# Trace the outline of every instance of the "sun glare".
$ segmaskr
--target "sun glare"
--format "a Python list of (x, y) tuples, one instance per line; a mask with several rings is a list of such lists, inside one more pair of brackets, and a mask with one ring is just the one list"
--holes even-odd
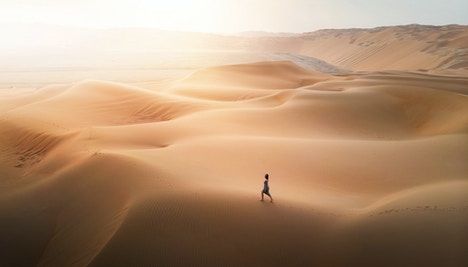
[(205, 0), (200, 1), (190, 0), (181, 0), (177, 1), (155, 1), (145, 1), (145, 4), (158, 16), (147, 15), (144, 22), (142, 20), (142, 24), (157, 25), (161, 28), (169, 30), (200, 31), (204, 32), (211, 31), (216, 31), (216, 29), (222, 25), (222, 22), (219, 15), (224, 13), (224, 6), (219, 1)]
[(155, 28), (167, 30), (196, 31), (206, 32), (222, 30), (223, 24), (222, 20), (229, 12), (227, 8), (233, 2), (229, 1), (197, 0), (148, 1), (150, 0), (134, 1), (125, 0), (119, 1), (102, 0), (94, 2), (90, 1), (80, 4), (73, 1), (69, 2), (57, 2), (41, 5), (35, 2), (21, 4), (13, 2), (0, 5), (0, 23), (44, 24), (93, 28), (113, 28), (132, 27)]

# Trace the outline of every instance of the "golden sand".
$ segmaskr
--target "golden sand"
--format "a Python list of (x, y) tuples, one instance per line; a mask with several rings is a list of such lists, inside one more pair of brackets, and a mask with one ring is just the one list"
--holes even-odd
[[(0, 265), (5, 266), (416, 266), (462, 266), (467, 263), (468, 227), (468, 77), (463, 75), (440, 75), (445, 69), (434, 69), (427, 73), (407, 71), (417, 56), (398, 62), (400, 70), (386, 71), (349, 72), (331, 75), (304, 69), (289, 61), (275, 61), (204, 68), (178, 80), (145, 85), (91, 80), (4, 95), (0, 100)], [(385, 62), (396, 55), (389, 54), (393, 41), (389, 42), (389, 47), (358, 61), (330, 55), (324, 58), (343, 67), (370, 70), (393, 65)], [(275, 202), (259, 201), (265, 172), (270, 174), (270, 190)], [(428, 68), (438, 65), (422, 53), (419, 63), (431, 62)], [(385, 31), (379, 38), (394, 40)], [(358, 56), (353, 45), (348, 54)], [(334, 36), (328, 42), (341, 45)], [(421, 47), (415, 42), (408, 50)]]

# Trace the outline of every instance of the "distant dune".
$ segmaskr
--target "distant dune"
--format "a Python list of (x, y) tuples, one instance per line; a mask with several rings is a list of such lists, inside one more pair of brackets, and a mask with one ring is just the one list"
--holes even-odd
[(407, 25), (409, 26), (384, 27), (372, 29), (326, 30), (319, 31), (301, 36), (308, 45), (300, 50), (302, 54), (318, 57), (338, 66), (355, 70), (382, 70), (386, 69), (427, 70), (439, 69), (468, 70), (468, 26), (451, 25), (442, 26)]
[[(468, 77), (403, 71), (325, 73), (303, 68), (290, 61), (264, 61), (255, 63), (206, 67), (177, 79), (127, 84), (107, 81), (89, 80), (25, 91), (11, 90), (0, 98), (0, 266), (467, 266), (468, 239)], [(324, 38), (326, 31), (302, 35), (297, 41), (304, 42), (303, 52), (322, 45), (332, 47), (337, 55), (317, 53), (329, 62), (351, 69), (384, 69), (384, 62), (391, 69), (391, 44), (366, 57), (347, 58), (343, 55), (354, 49), (378, 46), (377, 37), (386, 38), (397, 34), (398, 27), (370, 33), (359, 29)], [(397, 67), (457, 68), (443, 57), (433, 62), (422, 52), (410, 60), (400, 59)], [(273, 203), (259, 201), (264, 173), (269, 173)], [(401, 33), (402, 40), (393, 41), (414, 44), (404, 48), (404, 54), (413, 49), (423, 51), (422, 41), (408, 41), (406, 33)], [(357, 39), (347, 48), (340, 49), (350, 36)], [(381, 53), (382, 63), (370, 56)]]
[(46, 26), (10, 25), (3, 25), (0, 30), (4, 40), (0, 45), (0, 89), (10, 86), (23, 87), (38, 87), (56, 83), (68, 83), (88, 79), (110, 80), (128, 83), (155, 81), (154, 77), (167, 78), (181, 77), (201, 68), (231, 64), (242, 64), (263, 61), (277, 61), (288, 60), (308, 69), (323, 72), (398, 70), (429, 72), (435, 74), (465, 76), (468, 72), (468, 26), (453, 25), (439, 26), (411, 25), (361, 29), (320, 30), (315, 32), (299, 34), (250, 32), (239, 35), (222, 35), (199, 33), (164, 31), (152, 29), (120, 29), (96, 30)]
[(279, 36), (266, 36), (257, 38), (254, 42), (248, 43), (251, 49), (289, 53), (317, 58), (343, 69), (366, 71), (387, 70), (419, 70), (423, 71), (434, 70), (441, 70), (468, 71), (468, 26), (454, 25), (440, 26), (406, 25), (402, 26), (383, 27), (366, 29), (337, 29), (321, 30), (289, 37)]

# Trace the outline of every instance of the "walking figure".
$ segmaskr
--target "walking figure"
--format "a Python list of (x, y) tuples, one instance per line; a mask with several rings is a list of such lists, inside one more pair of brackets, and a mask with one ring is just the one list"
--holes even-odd
[(268, 174), (265, 174), (264, 188), (263, 189), (261, 192), (261, 201), (265, 200), (264, 199), (264, 194), (265, 194), (270, 197), (270, 202), (273, 202), (273, 199), (269, 192), (269, 186), (268, 182), (269, 176)]

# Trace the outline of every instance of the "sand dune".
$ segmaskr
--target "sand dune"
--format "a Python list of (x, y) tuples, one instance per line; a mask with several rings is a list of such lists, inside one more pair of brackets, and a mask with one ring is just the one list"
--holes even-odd
[[(51, 84), (67, 84), (89, 79), (138, 84), (152, 83), (159, 80), (171, 80), (183, 77), (198, 69), (222, 65), (243, 64), (265, 61), (291, 61), (300, 66), (315, 71), (335, 74), (345, 71), (370, 71), (407, 70), (454, 77), (467, 75), (468, 61), (468, 26), (462, 25), (428, 26), (424, 25), (408, 25), (361, 29), (331, 29), (299, 34), (264, 33), (260, 34), (223, 35), (182, 32), (164, 31), (153, 29), (120, 29), (98, 30), (32, 25), (1, 25), (0, 30), (4, 40), (0, 45), (0, 91), (3, 95), (5, 89), (45, 87)], [(48, 36), (43, 38), (37, 36)]]
[(425, 70), (436, 69), (467, 69), (467, 45), (468, 27), (456, 25), (439, 26), (407, 25), (405, 26), (385, 27), (370, 29), (324, 30), (303, 35), (304, 43), (300, 49), (300, 54), (317, 57), (339, 67), (356, 70), (382, 70), (397, 69), (414, 70), (421, 69)]
[[(289, 61), (268, 62), (203, 68), (180, 80), (143, 86), (93, 80), (3, 96), (0, 101), (0, 265), (5, 266), (188, 266), (419, 266), (465, 266), (468, 262), (464, 249), (468, 244), (468, 164), (468, 78), (464, 76), (444, 76), (400, 71), (354, 72), (331, 75), (304, 69)], [(271, 173), (270, 187), (276, 202), (259, 202), (265, 172)]]

